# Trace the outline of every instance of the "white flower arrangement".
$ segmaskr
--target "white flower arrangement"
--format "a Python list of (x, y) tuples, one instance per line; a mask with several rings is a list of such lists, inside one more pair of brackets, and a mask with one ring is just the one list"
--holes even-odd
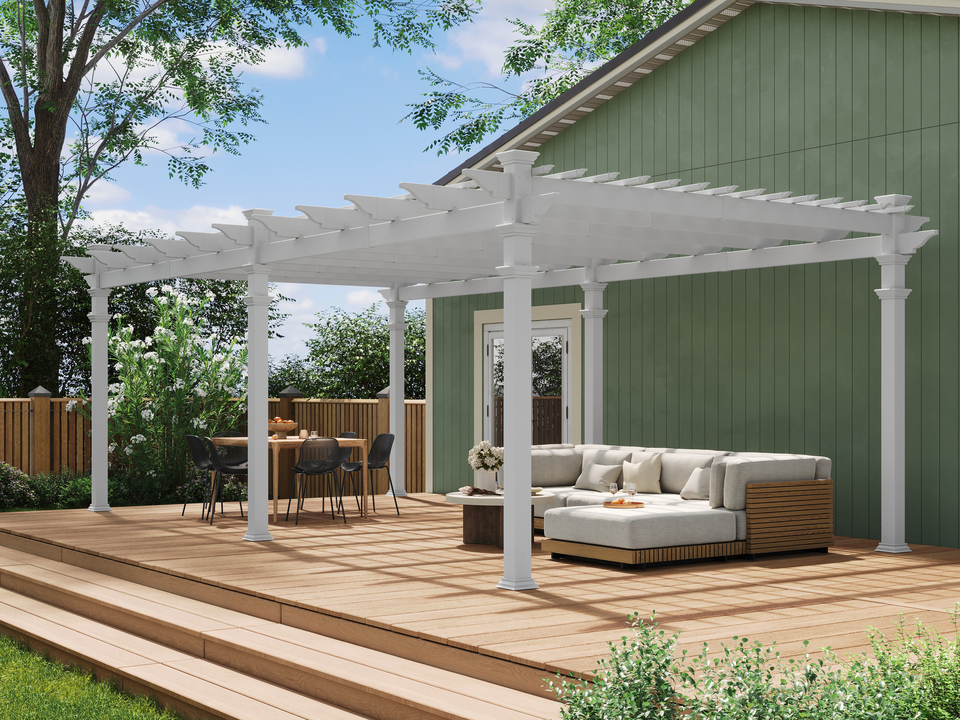
[(503, 448), (492, 446), (488, 441), (484, 440), (472, 448), (468, 454), (468, 462), (473, 469), (491, 472), (499, 471), (503, 466)]

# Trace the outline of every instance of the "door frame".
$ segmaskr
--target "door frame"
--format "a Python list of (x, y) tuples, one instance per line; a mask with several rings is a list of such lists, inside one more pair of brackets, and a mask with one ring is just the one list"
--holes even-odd
[[(578, 303), (532, 306), (532, 318), (533, 322), (566, 320), (570, 322), (569, 383), (569, 443), (582, 444), (582, 319), (580, 313), (582, 306)], [(474, 444), (483, 440), (484, 428), (484, 325), (503, 324), (503, 309), (474, 311)]]

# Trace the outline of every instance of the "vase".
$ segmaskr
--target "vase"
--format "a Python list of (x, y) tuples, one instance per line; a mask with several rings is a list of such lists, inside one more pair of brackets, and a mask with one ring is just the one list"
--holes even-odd
[(504, 490), (499, 477), (499, 469), (495, 473), (496, 494), (503, 494)]

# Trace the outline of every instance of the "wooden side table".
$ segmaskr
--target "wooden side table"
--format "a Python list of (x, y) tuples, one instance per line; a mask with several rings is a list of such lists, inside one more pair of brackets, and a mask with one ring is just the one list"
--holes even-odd
[[(503, 549), (503, 509), (504, 499), (502, 495), (465, 495), (459, 492), (452, 492), (445, 495), (447, 503), (463, 505), (463, 544), (472, 544), (491, 545)], [(531, 542), (533, 542), (533, 506), (552, 502), (554, 496), (552, 492), (542, 492), (531, 496)]]

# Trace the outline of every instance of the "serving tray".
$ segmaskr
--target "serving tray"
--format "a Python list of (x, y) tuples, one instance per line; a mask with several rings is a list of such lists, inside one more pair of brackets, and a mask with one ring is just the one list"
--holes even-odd
[(602, 507), (618, 509), (632, 509), (645, 507), (644, 502), (634, 501), (630, 501), (623, 503), (605, 502)]

